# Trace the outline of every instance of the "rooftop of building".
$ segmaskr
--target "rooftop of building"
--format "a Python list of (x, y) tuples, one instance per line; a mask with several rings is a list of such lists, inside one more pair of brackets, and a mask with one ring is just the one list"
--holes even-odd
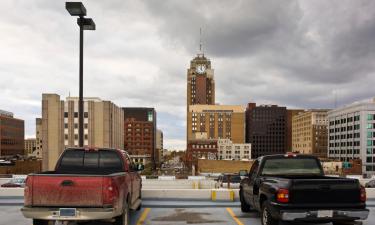
[[(86, 101), (93, 101), (98, 102), (103, 101), (98, 97), (84, 97), (83, 100)], [(79, 97), (66, 97), (66, 101), (79, 101)]]
[(14, 114), (11, 112), (3, 110), (0, 109), (0, 116), (8, 117), (13, 118)]
[(241, 105), (189, 105), (189, 111), (192, 112), (198, 112), (196, 113), (205, 112), (231, 112), (240, 113), (245, 112), (245, 107)]
[(372, 109), (370, 110), (375, 110), (375, 97), (373, 97), (373, 98), (356, 101), (352, 103), (341, 106), (335, 109), (330, 110), (329, 112), (330, 114), (333, 113), (343, 110), (348, 109), (359, 107), (370, 106), (372, 106)]

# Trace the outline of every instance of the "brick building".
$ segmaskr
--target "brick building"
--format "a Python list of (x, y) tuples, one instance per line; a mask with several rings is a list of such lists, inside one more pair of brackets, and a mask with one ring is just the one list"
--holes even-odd
[(14, 118), (13, 113), (1, 110), (0, 111), (0, 156), (5, 156), (24, 155), (25, 153), (24, 148), (25, 150), (24, 141), (24, 120)]
[(202, 139), (200, 140), (192, 140), (188, 142), (186, 154), (186, 163), (189, 168), (191, 168), (193, 164), (196, 168), (197, 167), (197, 163), (199, 158), (203, 159), (201, 158), (212, 160), (217, 160), (218, 158), (218, 144), (217, 140)]
[(124, 114), (124, 146), (126, 151), (131, 155), (135, 162), (139, 162), (145, 164), (151, 163), (154, 167), (156, 163), (156, 122), (156, 113), (154, 108), (127, 107), (123, 108)]
[(292, 139), (293, 149), (294, 152), (298, 152), (304, 154), (311, 154), (321, 158), (327, 158), (327, 154), (328, 148), (327, 146), (328, 142), (328, 132), (327, 128), (328, 122), (327, 114), (328, 110), (323, 109), (321, 110), (308, 110), (299, 114), (294, 116), (293, 119)]

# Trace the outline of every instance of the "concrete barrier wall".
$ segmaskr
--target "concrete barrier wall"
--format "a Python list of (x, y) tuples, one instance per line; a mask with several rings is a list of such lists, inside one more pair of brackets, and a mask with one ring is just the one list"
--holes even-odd
[(185, 180), (143, 180), (142, 182), (144, 190), (145, 189), (210, 189), (215, 188), (215, 183), (217, 183), (213, 180), (188, 180), (184, 179)]
[(157, 189), (143, 189), (142, 192), (142, 198), (149, 199), (156, 199), (165, 200), (172, 199), (191, 200), (210, 200), (211, 198), (211, 190), (207, 189), (163, 189), (165, 190)]

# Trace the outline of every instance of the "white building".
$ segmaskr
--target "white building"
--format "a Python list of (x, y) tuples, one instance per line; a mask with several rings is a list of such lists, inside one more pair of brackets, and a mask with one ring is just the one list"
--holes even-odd
[(246, 160), (251, 159), (251, 143), (239, 144), (232, 143), (231, 139), (219, 139), (218, 142), (218, 155), (219, 159), (241, 160)]
[(342, 161), (349, 161), (349, 159), (362, 159), (362, 174), (375, 174), (375, 98), (370, 101), (368, 100), (354, 103), (328, 112), (329, 127), (328, 130), (328, 157), (341, 160)]

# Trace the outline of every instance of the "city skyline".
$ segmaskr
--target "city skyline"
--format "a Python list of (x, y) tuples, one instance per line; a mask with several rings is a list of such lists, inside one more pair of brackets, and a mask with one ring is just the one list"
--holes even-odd
[[(215, 69), (216, 101), (224, 105), (246, 105), (249, 101), (261, 104), (275, 104), (292, 108), (332, 108), (355, 101), (373, 97), (374, 69), (375, 43), (375, 16), (372, 12), (375, 2), (367, 1), (356, 2), (350, 1), (288, 1), (281, 5), (277, 2), (241, 1), (234, 2), (165, 1), (156, 3), (144, 1), (83, 1), (88, 10), (88, 14), (95, 19), (97, 31), (85, 33), (84, 59), (84, 96), (106, 98), (121, 107), (153, 107), (158, 113), (158, 128), (164, 132), (164, 146), (169, 149), (186, 149), (186, 74), (190, 61), (199, 51), (199, 27), (203, 30), (203, 50)], [(63, 98), (78, 95), (78, 30), (75, 19), (68, 15), (64, 7), (65, 1), (8, 1), (3, 1), (0, 16), (1, 47), (0, 88), (0, 108), (14, 113), (16, 118), (25, 119), (26, 137), (35, 137), (35, 118), (41, 117), (41, 107), (42, 93), (57, 93)]]

